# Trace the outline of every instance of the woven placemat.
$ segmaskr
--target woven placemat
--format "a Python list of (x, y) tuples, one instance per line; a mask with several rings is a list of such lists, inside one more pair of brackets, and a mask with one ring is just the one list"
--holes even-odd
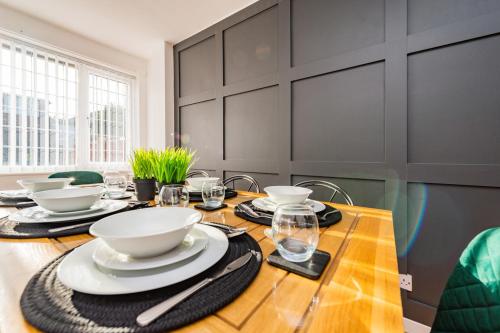
[[(342, 217), (341, 212), (332, 206), (326, 205), (325, 209), (317, 213), (319, 227), (328, 227), (337, 223), (341, 221)], [(248, 215), (240, 209), (239, 205), (234, 208), (235, 215), (249, 221), (260, 224), (268, 226), (272, 226), (272, 220), (268, 218), (255, 218)], [(252, 203), (252, 199), (241, 203), (247, 205), (257, 212), (264, 212), (256, 208)], [(331, 212), (335, 210), (337, 212)]]
[(21, 223), (9, 220), (8, 217), (0, 219), (0, 238), (21, 239), (44, 238), (53, 238), (88, 233), (90, 225), (87, 225), (66, 230), (49, 233), (49, 229), (68, 226), (75, 224), (90, 222), (99, 220), (107, 216), (128, 210), (140, 208), (142, 206), (131, 203), (129, 206), (121, 210), (108, 214), (87, 219), (79, 220), (75, 222), (45, 223), (36, 224), (32, 223)]
[[(201, 192), (190, 192), (189, 201), (192, 202), (203, 202), (202, 196)], [(225, 194), (225, 199), (228, 199), (233, 198), (237, 196), (237, 191), (230, 189), (226, 189)]]
[(37, 205), (35, 202), (31, 201), (1, 201), (0, 199), (0, 207), (15, 207), (19, 209), (24, 208), (32, 207)]
[[(142, 332), (163, 332), (187, 325), (215, 312), (231, 302), (241, 294), (250, 284), (259, 272), (262, 256), (261, 250), (257, 242), (250, 235), (245, 234), (230, 239), (228, 249), (223, 258), (208, 270), (185, 281), (167, 287), (146, 292), (125, 295), (109, 296), (90, 295), (74, 291), (66, 287), (58, 280), (56, 275), (57, 267), (65, 255), (56, 259), (43, 268), (30, 280), (21, 297), (21, 309), (26, 320), (42, 331), (58, 333), (82, 333), (91, 332), (95, 333)], [(186, 289), (224, 267), (229, 263), (252, 249), (256, 255), (245, 266), (213, 282), (178, 305), (169, 312), (145, 328), (137, 326), (135, 320), (138, 314), (181, 291)]]

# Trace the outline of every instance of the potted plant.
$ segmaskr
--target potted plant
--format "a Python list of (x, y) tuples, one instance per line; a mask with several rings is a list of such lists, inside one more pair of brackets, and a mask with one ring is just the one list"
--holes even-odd
[(154, 200), (155, 194), (155, 182), (153, 170), (154, 152), (150, 150), (139, 148), (134, 151), (132, 157), (130, 158), (130, 162), (134, 175), (133, 181), (135, 185), (135, 193), (138, 201), (145, 201)]
[(160, 191), (163, 185), (180, 184), (184, 184), (189, 170), (194, 162), (194, 152), (185, 148), (173, 147), (169, 147), (162, 151), (156, 151), (153, 166), (154, 171), (153, 172), (155, 178), (158, 184), (158, 191)]

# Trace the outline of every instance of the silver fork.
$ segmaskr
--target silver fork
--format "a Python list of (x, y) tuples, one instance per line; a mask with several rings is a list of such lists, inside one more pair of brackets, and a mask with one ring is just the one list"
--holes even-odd
[(254, 210), (248, 205), (244, 204), (240, 204), (239, 207), (242, 211), (252, 217), (257, 218), (267, 218), (272, 219), (274, 215), (270, 214), (261, 212), (257, 212)]
[(246, 231), (247, 229), (248, 228), (244, 227), (239, 228), (228, 225), (215, 223), (213, 222), (204, 221), (199, 223), (201, 224), (218, 228), (233, 233), (233, 232)]
[(320, 222), (321, 221), (325, 221), (327, 220), (327, 216), (338, 212), (340, 211), (337, 209), (335, 209), (331, 211), (326, 213), (323, 215), (319, 217)]

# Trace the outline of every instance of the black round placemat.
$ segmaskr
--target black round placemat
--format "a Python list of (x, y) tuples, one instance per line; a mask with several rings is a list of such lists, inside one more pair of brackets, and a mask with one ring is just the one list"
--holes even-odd
[[(51, 238), (74, 235), (88, 233), (90, 225), (79, 227), (57, 232), (49, 233), (48, 230), (54, 228), (68, 226), (68, 223), (33, 224), (24, 223), (20, 223), (12, 221), (7, 218), (0, 219), (0, 238), (20, 239), (43, 238)], [(90, 222), (91, 220), (83, 221), (73, 222), (76, 224)]]
[[(340, 211), (333, 207), (326, 204), (326, 208), (324, 210), (317, 213), (319, 227), (328, 227), (337, 223), (342, 220), (342, 215)], [(234, 210), (235, 215), (249, 221), (260, 224), (270, 226), (272, 225), (272, 220), (267, 218), (255, 218), (248, 215), (239, 208), (237, 205)], [(241, 203), (247, 205), (257, 212), (264, 212), (256, 208), (252, 203), (252, 199)], [(337, 212), (331, 212), (335, 210)]]
[[(201, 192), (190, 192), (189, 201), (192, 202), (203, 202), (202, 196)], [(237, 196), (237, 191), (230, 189), (226, 189), (225, 194), (225, 199), (228, 199), (233, 198)]]
[[(26, 320), (42, 331), (58, 333), (84, 333), (89, 332), (98, 333), (121, 332), (163, 332), (187, 325), (215, 312), (231, 302), (245, 290), (257, 275), (261, 265), (262, 253), (258, 244), (250, 235), (245, 234), (230, 239), (228, 250), (222, 259), (208, 270), (185, 281), (167, 287), (146, 292), (124, 295), (108, 296), (90, 295), (74, 291), (64, 286), (57, 278), (56, 273), (58, 265), (65, 255), (59, 257), (40, 270), (29, 282), (21, 297), (21, 310)], [(140, 313), (177, 293), (186, 289), (222, 268), (248, 251), (254, 251), (254, 256), (245, 266), (215, 281), (208, 285), (145, 328), (136, 325), (135, 319)]]
[(75, 224), (90, 222), (99, 220), (107, 216), (128, 210), (133, 209), (141, 208), (141, 206), (131, 202), (128, 207), (112, 213), (92, 218), (81, 220), (74, 222), (46, 223), (35, 224), (33, 223), (21, 223), (9, 220), (8, 217), (0, 219), (0, 238), (21, 239), (44, 238), (53, 238), (88, 233), (90, 225), (83, 226), (61, 231), (50, 233), (49, 229), (68, 226)]

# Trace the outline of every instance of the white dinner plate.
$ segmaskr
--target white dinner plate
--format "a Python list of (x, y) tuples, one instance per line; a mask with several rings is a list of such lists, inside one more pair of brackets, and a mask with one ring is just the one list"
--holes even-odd
[(89, 242), (77, 248), (71, 252), (62, 260), (57, 269), (57, 277), (67, 287), (80, 292), (98, 295), (112, 295), (136, 293), (161, 288), (183, 281), (208, 269), (220, 260), (226, 252), (228, 247), (228, 240), (225, 234), (216, 228), (202, 225), (195, 225), (208, 235), (208, 244), (207, 249), (188, 259), (166, 266), (154, 269), (135, 271), (124, 271), (110, 270), (99, 266), (93, 262), (92, 255), (99, 243), (98, 239)]
[(106, 207), (109, 203), (103, 200), (99, 201), (88, 209), (78, 211), (60, 212), (55, 212), (47, 210), (44, 209), (40, 207), (43, 210), (50, 216), (72, 216), (77, 215), (88, 214), (102, 209)]
[[(252, 201), (252, 204), (258, 209), (265, 211), (274, 212), (278, 206), (277, 204), (272, 201), (269, 197), (263, 197), (261, 198), (257, 198)], [(316, 213), (323, 211), (326, 207), (324, 204), (318, 201), (307, 199), (304, 204), (309, 205), (313, 210)]]
[(103, 207), (98, 210), (81, 214), (66, 216), (54, 216), (49, 214), (48, 211), (38, 206), (23, 209), (14, 213), (9, 216), (9, 219), (16, 222), (25, 223), (52, 223), (69, 221), (74, 222), (85, 219), (97, 217), (118, 211), (125, 208), (129, 204), (125, 201), (115, 200), (101, 200)]
[(169, 265), (184, 260), (193, 256), (203, 250), (206, 246), (208, 242), (208, 236), (202, 229), (195, 225), (185, 238), (181, 244), (172, 250), (158, 256), (146, 258), (133, 258), (127, 255), (118, 252), (109, 247), (104, 241), (98, 238), (99, 244), (97, 245), (92, 257), (97, 264), (105, 268), (117, 270), (139, 270), (150, 269)]

